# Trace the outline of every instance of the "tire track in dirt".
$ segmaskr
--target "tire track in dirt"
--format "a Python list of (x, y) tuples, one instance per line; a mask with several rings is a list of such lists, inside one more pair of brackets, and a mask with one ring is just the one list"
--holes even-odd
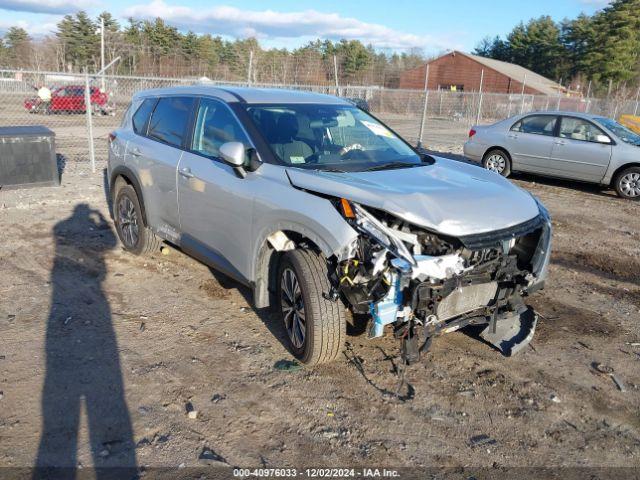
[(585, 252), (569, 251), (564, 250), (555, 250), (552, 256), (552, 264), (576, 271), (593, 274), (606, 279), (622, 282), (628, 282), (640, 284), (640, 260), (630, 257), (622, 258), (599, 252)]

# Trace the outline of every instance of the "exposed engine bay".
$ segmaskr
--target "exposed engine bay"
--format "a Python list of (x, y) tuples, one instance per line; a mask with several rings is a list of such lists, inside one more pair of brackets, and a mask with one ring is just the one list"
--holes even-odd
[(470, 325), (486, 326), (479, 336), (507, 355), (513, 355), (529, 343), (533, 335), (537, 318), (533, 310), (524, 304), (524, 297), (543, 286), (549, 255), (551, 226), (547, 211), (540, 205), (540, 215), (526, 222), (503, 230), (454, 238), (427, 231), (393, 215), (338, 198), (334, 203), (343, 216), (360, 235), (337, 265), (335, 274), (336, 294), (342, 296), (354, 314), (370, 314), (368, 334), (371, 339), (383, 335), (386, 325), (392, 325), (395, 337), (401, 340), (403, 357), (408, 364), (417, 361), (421, 350), (425, 351), (438, 334), (451, 332)]

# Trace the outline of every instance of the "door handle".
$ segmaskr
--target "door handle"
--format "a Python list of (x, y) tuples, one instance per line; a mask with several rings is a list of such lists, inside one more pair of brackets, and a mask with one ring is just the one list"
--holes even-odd
[(137, 157), (141, 155), (141, 152), (139, 148), (135, 147), (130, 152), (132, 156)]
[(558, 140), (553, 143), (556, 145), (566, 145), (566, 142), (562, 140)]
[(194, 176), (189, 167), (185, 167), (179, 170), (179, 174), (186, 178), (193, 178)]
[(517, 139), (518, 137), (518, 135), (514, 134), (509, 134), (508, 137), (510, 138)]

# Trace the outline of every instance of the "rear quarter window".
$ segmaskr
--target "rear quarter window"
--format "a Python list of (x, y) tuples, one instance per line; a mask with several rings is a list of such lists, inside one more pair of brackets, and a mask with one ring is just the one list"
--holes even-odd
[(156, 102), (156, 98), (146, 98), (138, 108), (132, 118), (132, 123), (134, 132), (141, 135), (145, 135), (145, 127)]
[(189, 120), (194, 102), (194, 99), (190, 97), (167, 97), (159, 99), (149, 121), (148, 136), (152, 138), (176, 147), (180, 147), (183, 143), (184, 138), (186, 134)]

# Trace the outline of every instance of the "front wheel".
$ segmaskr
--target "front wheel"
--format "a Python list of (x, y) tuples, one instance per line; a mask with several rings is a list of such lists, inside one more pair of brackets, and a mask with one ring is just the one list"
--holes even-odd
[(277, 290), (280, 311), (292, 354), (304, 364), (313, 365), (332, 361), (342, 352), (346, 337), (346, 319), (345, 308), (339, 300), (333, 302), (325, 297), (331, 289), (328, 273), (327, 262), (323, 255), (307, 250), (293, 250), (285, 253), (279, 267)]
[(510, 160), (507, 154), (502, 150), (497, 149), (493, 149), (486, 153), (483, 159), (483, 166), (488, 170), (492, 171), (501, 175), (505, 177), (509, 176), (511, 172), (511, 165)]
[(624, 170), (617, 175), (614, 181), (614, 187), (618, 195), (623, 198), (637, 201), (640, 200), (640, 167), (631, 167)]

